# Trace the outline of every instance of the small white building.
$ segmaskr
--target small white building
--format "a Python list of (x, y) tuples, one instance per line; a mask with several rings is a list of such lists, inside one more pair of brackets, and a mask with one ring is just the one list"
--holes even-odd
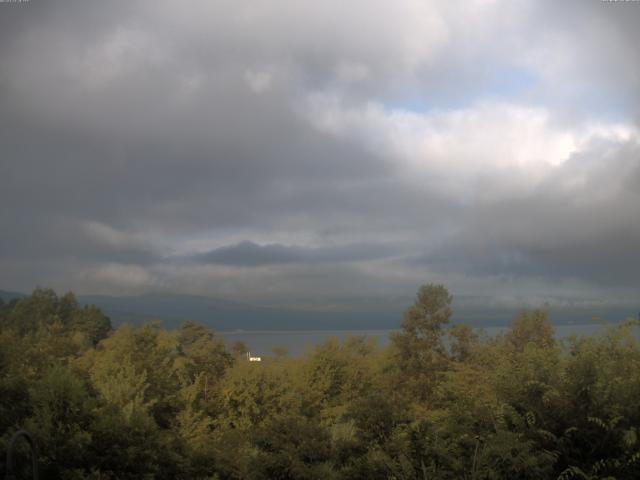
[(255, 357), (251, 356), (250, 352), (247, 352), (247, 358), (249, 362), (261, 362), (261, 357)]

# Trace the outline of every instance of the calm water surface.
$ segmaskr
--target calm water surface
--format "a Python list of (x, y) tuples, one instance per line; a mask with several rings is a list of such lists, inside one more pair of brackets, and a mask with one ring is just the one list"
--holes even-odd
[[(334, 336), (341, 341), (348, 336), (362, 336), (375, 339), (379, 346), (386, 346), (389, 342), (389, 334), (396, 330), (322, 330), (318, 331), (247, 331), (219, 332), (230, 346), (234, 341), (242, 341), (249, 347), (252, 355), (265, 356), (272, 355), (273, 347), (288, 347), (289, 355), (294, 356), (299, 355)], [(573, 335), (593, 335), (603, 330), (605, 326), (598, 324), (583, 324), (579, 325), (558, 325), (554, 326), (557, 338), (563, 338)], [(483, 327), (489, 337), (505, 331), (508, 327)]]

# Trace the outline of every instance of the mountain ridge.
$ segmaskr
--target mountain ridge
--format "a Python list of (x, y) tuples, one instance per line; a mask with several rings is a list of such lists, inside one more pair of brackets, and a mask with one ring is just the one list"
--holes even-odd
[[(267, 306), (205, 296), (174, 293), (156, 293), (125, 296), (97, 294), (77, 295), (78, 302), (83, 305), (95, 305), (110, 317), (114, 326), (129, 323), (138, 325), (151, 320), (160, 320), (166, 328), (175, 328), (187, 320), (198, 322), (218, 331), (339, 330), (372, 330), (397, 328), (402, 321), (404, 309), (410, 305), (411, 299), (383, 300), (376, 303), (345, 304), (326, 309), (279, 306)], [(550, 320), (555, 324), (617, 323), (628, 317), (635, 317), (636, 311), (629, 305), (596, 307), (592, 306), (558, 306), (550, 308)], [(465, 297), (461, 297), (458, 306), (454, 297), (452, 323), (468, 323), (475, 327), (505, 326), (524, 308), (520, 306), (471, 305), (465, 304)], [(21, 298), (28, 295), (20, 292), (0, 290), (0, 296), (5, 302), (13, 298)]]

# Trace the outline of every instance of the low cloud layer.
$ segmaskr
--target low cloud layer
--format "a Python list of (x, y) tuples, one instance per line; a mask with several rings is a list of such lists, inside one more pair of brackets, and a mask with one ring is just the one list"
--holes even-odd
[(370, 245), (362, 244), (331, 247), (308, 248), (276, 244), (260, 245), (246, 241), (234, 245), (217, 248), (209, 252), (193, 255), (189, 259), (198, 263), (225, 265), (241, 267), (249, 267), (265, 265), (291, 264), (295, 263), (304, 264), (354, 262), (383, 258), (391, 254), (392, 250), (381, 245)]
[(277, 304), (291, 298), (318, 303), (354, 297), (411, 295), (420, 283), (445, 282), (455, 294), (540, 299), (582, 298), (586, 301), (635, 301), (639, 285), (640, 203), (640, 62), (638, 56), (640, 5), (633, 2), (476, 0), (469, 2), (412, 1), (303, 3), (278, 0), (252, 5), (223, 1), (173, 2), (142, 0), (103, 3), (34, 1), (0, 4), (0, 176), (1, 180), (0, 289), (28, 290), (39, 284), (86, 293), (184, 292)]

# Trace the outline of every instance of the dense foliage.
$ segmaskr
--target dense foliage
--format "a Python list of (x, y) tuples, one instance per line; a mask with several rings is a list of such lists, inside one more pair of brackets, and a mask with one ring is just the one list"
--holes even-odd
[(640, 479), (640, 347), (633, 334), (634, 322), (626, 322), (594, 337), (557, 340), (544, 311), (523, 312), (504, 335), (487, 339), (465, 325), (449, 326), (451, 297), (442, 285), (423, 286), (388, 348), (381, 349), (365, 338), (353, 337), (341, 343), (332, 338), (301, 357), (288, 358), (285, 348), (260, 363), (249, 363), (243, 355), (243, 344), (228, 349), (221, 338), (205, 327), (188, 321), (177, 331), (166, 331), (156, 322), (112, 329), (109, 320), (95, 307), (80, 307), (71, 293), (60, 297), (50, 290), (36, 289), (31, 296), (0, 305), (0, 456), (4, 458), (7, 441), (20, 426), (32, 431), (41, 449), (42, 478), (89, 479), (569, 479)]

